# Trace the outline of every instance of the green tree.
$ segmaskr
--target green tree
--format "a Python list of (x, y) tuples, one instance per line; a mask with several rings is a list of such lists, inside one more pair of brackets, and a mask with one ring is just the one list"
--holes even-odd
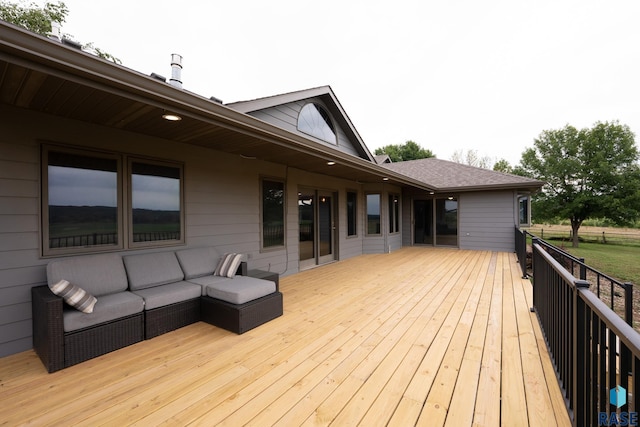
[(505, 173), (509, 173), (509, 174), (513, 173), (513, 168), (506, 159), (499, 159), (494, 165), (492, 170)]
[[(56, 22), (60, 24), (65, 22), (69, 11), (64, 2), (59, 1), (55, 3), (46, 2), (43, 7), (39, 7), (35, 2), (27, 3), (22, 0), (17, 3), (5, 1), (0, 1), (0, 19), (22, 27), (33, 32), (46, 36), (51, 32), (52, 28), (51, 22)], [(122, 63), (119, 59), (112, 55), (94, 46), (94, 43), (88, 43), (81, 46), (86, 50), (93, 52), (98, 57), (117, 63)], [(69, 38), (74, 38), (68, 35), (64, 35)]]
[(606, 218), (618, 225), (628, 225), (640, 216), (640, 169), (638, 163), (639, 153), (635, 143), (634, 135), (628, 126), (613, 122), (597, 123), (590, 129), (577, 129), (569, 125), (561, 129), (543, 131), (538, 138), (534, 140), (534, 147), (526, 150), (522, 155), (521, 164), (517, 169), (525, 175), (545, 181), (542, 191), (535, 197), (534, 211), (538, 219), (566, 218), (570, 220), (573, 234), (573, 246), (577, 247), (579, 243), (578, 231), (584, 220), (591, 218)]
[(425, 158), (435, 157), (431, 150), (423, 148), (413, 141), (409, 140), (404, 144), (388, 145), (381, 148), (377, 148), (375, 151), (375, 155), (389, 155), (390, 159), (394, 162), (413, 160)]
[(26, 4), (23, 0), (17, 3), (2, 1), (0, 4), (0, 19), (25, 28), (42, 35), (47, 35), (51, 30), (51, 22), (64, 22), (68, 13), (68, 9), (63, 2), (53, 3), (47, 2), (41, 9), (37, 4), (33, 3)]

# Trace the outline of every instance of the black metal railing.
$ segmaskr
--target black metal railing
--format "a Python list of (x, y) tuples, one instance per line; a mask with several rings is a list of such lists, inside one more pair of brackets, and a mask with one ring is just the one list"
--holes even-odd
[(576, 277), (548, 252), (538, 238), (532, 241), (533, 255), (533, 303), (551, 355), (561, 387), (566, 398), (568, 410), (574, 426), (588, 426), (609, 425), (613, 419), (620, 421), (637, 415), (640, 405), (640, 335), (592, 292), (587, 281)]
[(598, 298), (607, 304), (609, 308), (620, 315), (629, 325), (634, 326), (633, 297), (633, 284), (621, 281), (601, 272), (586, 264), (584, 258), (579, 258), (536, 236), (525, 230), (520, 230), (516, 228), (515, 239), (516, 253), (523, 272), (523, 278), (531, 274), (527, 269), (527, 238), (536, 239), (541, 247), (573, 275), (584, 281), (588, 282), (592, 291), (596, 294)]

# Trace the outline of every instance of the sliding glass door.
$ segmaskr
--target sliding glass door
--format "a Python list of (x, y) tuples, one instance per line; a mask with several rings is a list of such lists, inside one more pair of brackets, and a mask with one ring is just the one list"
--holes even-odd
[(422, 200), (414, 200), (414, 219), (413, 224), (414, 244), (425, 244), (441, 246), (458, 246), (458, 200), (454, 197), (449, 197), (445, 198), (441, 198)]
[(302, 189), (299, 193), (299, 256), (301, 269), (308, 268), (336, 260), (335, 234), (336, 226), (335, 222), (336, 198), (335, 193), (306, 189)]

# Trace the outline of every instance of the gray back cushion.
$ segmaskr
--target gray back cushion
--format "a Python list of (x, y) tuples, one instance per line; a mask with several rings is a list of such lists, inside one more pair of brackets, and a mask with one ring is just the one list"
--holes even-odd
[(51, 261), (47, 266), (47, 280), (49, 285), (54, 284), (64, 279), (97, 297), (104, 295), (120, 292), (127, 290), (127, 275), (124, 268), (122, 257), (118, 254), (98, 254), (100, 255), (80, 256)]
[(187, 280), (213, 274), (221, 257), (218, 251), (212, 247), (203, 247), (177, 251), (176, 255), (185, 274), (185, 280)]
[(123, 258), (129, 280), (129, 286), (130, 290), (137, 290), (184, 280), (184, 274), (173, 251), (160, 253), (155, 253), (125, 256)]

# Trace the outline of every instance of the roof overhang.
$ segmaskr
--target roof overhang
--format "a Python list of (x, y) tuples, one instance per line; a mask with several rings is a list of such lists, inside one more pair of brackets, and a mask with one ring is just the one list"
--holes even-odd
[[(330, 147), (326, 147), (199, 95), (177, 88), (151, 77), (46, 38), (0, 20), (0, 103), (7, 105), (169, 140), (175, 143), (196, 145), (248, 158), (253, 158), (284, 165), (311, 172), (362, 183), (374, 183), (387, 182), (431, 191), (427, 184)], [(160, 117), (167, 111), (183, 117), (180, 122), (169, 122)]]

